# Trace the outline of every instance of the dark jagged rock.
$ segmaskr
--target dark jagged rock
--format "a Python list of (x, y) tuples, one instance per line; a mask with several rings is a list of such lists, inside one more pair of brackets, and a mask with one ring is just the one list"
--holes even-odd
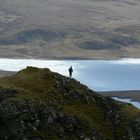
[(101, 96), (88, 88), (77, 81), (52, 72), (48, 69), (41, 69), (30, 67), (21, 71), (14, 75), (9, 77), (0, 78), (0, 139), (3, 140), (68, 140), (140, 140), (140, 111), (131, 105), (122, 103), (114, 100), (108, 97)]
[[(85, 128), (88, 128), (88, 124), (82, 120), (76, 117), (69, 116), (66, 114), (60, 111), (54, 110), (54, 109), (36, 101), (30, 100), (10, 100), (12, 101), (7, 101), (1, 104), (0, 107), (0, 121), (2, 124), (0, 128), (3, 132), (3, 134), (1, 134), (0, 138), (3, 139), (6, 137), (8, 139), (34, 139), (35, 137), (39, 139), (44, 139), (41, 131), (46, 131), (47, 133), (49, 132), (53, 134), (57, 135), (58, 139), (64, 139), (68, 136), (75, 135), (80, 139), (88, 137), (90, 138), (94, 137), (97, 140), (101, 139), (100, 138), (99, 134), (97, 133), (95, 129), (90, 129), (88, 133), (85, 130)], [(7, 129), (9, 133), (7, 135)]]

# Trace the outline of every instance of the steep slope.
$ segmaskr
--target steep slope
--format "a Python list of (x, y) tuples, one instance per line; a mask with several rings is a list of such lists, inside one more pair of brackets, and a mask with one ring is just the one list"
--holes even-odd
[(84, 85), (74, 79), (70, 79), (59, 74), (51, 72), (49, 69), (41, 69), (32, 67), (28, 67), (23, 70), (12, 76), (0, 78), (0, 134), (0, 139), (12, 139), (19, 140), (23, 139), (36, 140), (34, 139), (43, 140), (99, 140), (139, 140), (140, 136), (139, 130), (140, 128), (140, 111), (131, 105), (115, 101), (109, 97), (105, 97), (94, 92)]
[(86, 58), (107, 59), (127, 57), (140, 57), (140, 23), (139, 25), (140, 17), (140, 1), (138, 0), (21, 0), (23, 1), (15, 0), (0, 0), (1, 5), (0, 6), (0, 57), (20, 57), (25, 58), (30, 57), (60, 59), (68, 58), (75, 59)]

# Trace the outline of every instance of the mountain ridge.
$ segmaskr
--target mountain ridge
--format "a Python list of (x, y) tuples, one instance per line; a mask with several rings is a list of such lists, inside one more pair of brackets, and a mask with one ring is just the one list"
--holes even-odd
[[(129, 140), (134, 139), (138, 140), (139, 136), (140, 120), (139, 122), (140, 114), (140, 110), (129, 104), (124, 103), (116, 101), (108, 97), (103, 96), (91, 90), (86, 86), (82, 84), (74, 79), (70, 79), (57, 73), (51, 72), (48, 68), (42, 69), (32, 67), (28, 67), (24, 69), (13, 75), (0, 78), (0, 121), (2, 125), (0, 127), (0, 138), (3, 139), (16, 139), (14, 140), (27, 139), (34, 140), (35, 138), (41, 140), (69, 140), (71, 139), (76, 140), (78, 139), (83, 140), (87, 139), (92, 140), (122, 140), (127, 139)], [(7, 129), (9, 133), (7, 135)]]

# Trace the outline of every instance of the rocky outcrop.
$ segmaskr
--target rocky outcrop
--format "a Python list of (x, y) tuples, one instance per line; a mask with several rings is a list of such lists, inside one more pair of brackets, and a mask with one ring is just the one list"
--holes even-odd
[(1, 84), (0, 93), (0, 139), (3, 140), (70, 140), (140, 140), (140, 111), (131, 105), (122, 103), (114, 100), (108, 97), (101, 96), (79, 82), (73, 79), (70, 79), (61, 75), (57, 73), (53, 73), (47, 69), (41, 69), (30, 67), (23, 70), (12, 76), (3, 78), (0, 79), (0, 86)]
[(56, 110), (51, 107), (47, 107), (47, 106), (37, 101), (31, 100), (18, 100), (12, 99), (14, 100), (9, 100), (5, 101), (0, 104), (0, 124), (1, 122), (0, 128), (1, 132), (0, 133), (0, 139), (8, 139), (13, 140), (11, 139), (18, 140), (22, 139), (25, 140), (41, 140), (48, 139), (44, 137), (48, 137), (49, 140), (49, 135), (53, 136), (52, 137), (51, 140), (54, 136), (58, 139), (70, 139), (67, 137), (73, 137), (83, 140), (85, 139), (90, 140), (99, 140), (103, 139), (101, 137), (94, 128), (90, 129), (87, 122), (76, 117), (77, 116), (74, 117), (70, 116), (63, 112), (59, 110)]

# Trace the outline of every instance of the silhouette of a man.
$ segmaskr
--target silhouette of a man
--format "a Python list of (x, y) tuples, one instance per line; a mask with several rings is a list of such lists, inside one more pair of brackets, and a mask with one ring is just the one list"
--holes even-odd
[(69, 73), (69, 78), (73, 77), (72, 76), (73, 71), (72, 66), (68, 69)]

